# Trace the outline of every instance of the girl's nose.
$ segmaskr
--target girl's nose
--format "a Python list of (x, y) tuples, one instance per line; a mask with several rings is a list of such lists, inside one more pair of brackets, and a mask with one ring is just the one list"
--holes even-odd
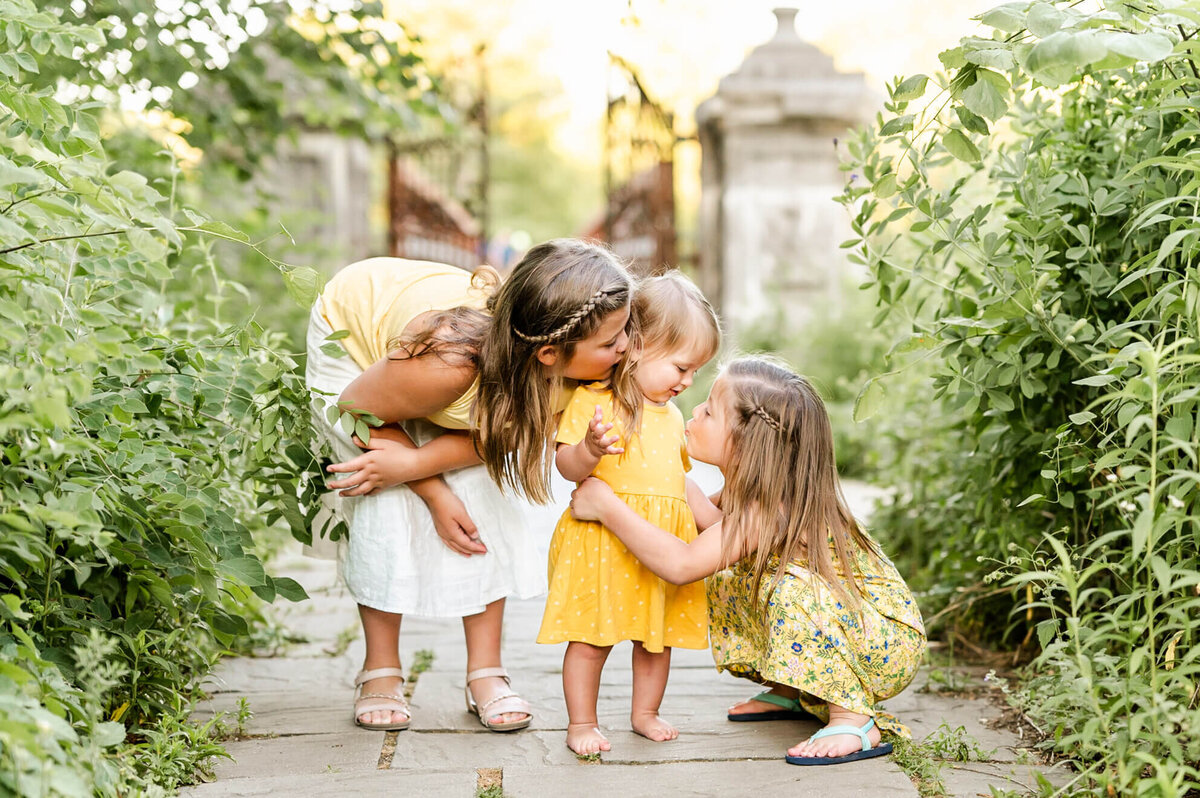
[(629, 341), (628, 334), (624, 331), (622, 331), (619, 336), (616, 347), (618, 354), (624, 354), (627, 349)]
[(694, 375), (692, 371), (688, 371), (682, 376), (681, 383), (685, 389), (692, 385)]

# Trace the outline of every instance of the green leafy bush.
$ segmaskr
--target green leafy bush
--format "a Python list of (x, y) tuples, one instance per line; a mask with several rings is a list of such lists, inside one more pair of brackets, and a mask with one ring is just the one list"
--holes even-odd
[[(262, 601), (305, 598), (298, 583), (266, 574), (252, 535), (282, 519), (298, 530), (307, 526), (296, 484), (316, 468), (304, 444), (308, 429), (308, 396), (291, 357), (278, 351), (277, 338), (251, 323), (221, 327), (197, 309), (204, 306), (173, 287), (193, 292), (215, 271), (206, 241), (245, 241), (243, 234), (178, 205), (174, 181), (151, 182), (136, 171), (111, 171), (88, 106), (57, 101), (53, 85), (33, 88), (25, 79), (49, 53), (69, 59), (80, 47), (105, 44), (98, 28), (67, 24), (27, 0), (0, 0), (0, 131), (0, 318), (0, 663), (0, 791), (31, 795), (119, 795), (154, 783), (168, 789), (190, 778), (194, 768), (219, 750), (183, 721), (218, 651), (238, 644)], [(281, 268), (283, 281), (300, 301), (309, 302), (317, 286), (314, 272)]]
[[(1046, 746), (1079, 760), (1080, 773), (1067, 792), (1180, 796), (1200, 787), (1200, 745), (1190, 731), (1200, 726), (1195, 697), (1199, 504), (1200, 278), (1196, 267), (1200, 76), (1195, 51), (1200, 12), (1195, 3), (1113, 1), (1094, 5), (1063, 2), (1011, 2), (981, 16), (992, 37), (969, 37), (940, 57), (953, 77), (914, 76), (893, 85), (886, 115), (851, 144), (854, 175), (843, 200), (855, 215), (857, 257), (870, 268), (885, 313), (904, 333), (890, 356), (896, 373), (910, 363), (933, 382), (896, 384), (887, 376), (869, 382), (858, 399), (858, 415), (925, 416), (924, 439), (895, 473), (901, 492), (877, 521), (907, 547), (906, 557), (954, 601), (951, 613), (988, 640), (1003, 637), (1041, 647), (1022, 706), (1047, 733)], [(916, 107), (932, 85), (937, 96)]]

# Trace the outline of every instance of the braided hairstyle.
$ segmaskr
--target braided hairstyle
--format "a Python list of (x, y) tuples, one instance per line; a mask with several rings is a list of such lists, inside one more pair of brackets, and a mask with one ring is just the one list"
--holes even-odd
[[(493, 320), (480, 348), (478, 397), (474, 409), (473, 433), (477, 450), (492, 477), (502, 488), (512, 488), (539, 504), (548, 502), (556, 398), (562, 387), (562, 377), (548, 374), (536, 355), (541, 346), (555, 346), (560, 363), (568, 363), (578, 343), (592, 336), (609, 315), (629, 308), (633, 287), (632, 278), (610, 250), (600, 245), (575, 239), (555, 239), (529, 249), (488, 304)], [(634, 417), (642, 402), (623, 360), (614, 371), (611, 387), (619, 418), (626, 423)]]
[[(878, 558), (878, 546), (862, 531), (848, 508), (838, 480), (831, 424), (821, 397), (809, 381), (774, 359), (758, 356), (738, 358), (724, 368), (714, 394), (721, 403), (729, 426), (728, 457), (722, 469), (725, 473), (723, 546), (730, 563), (752, 548), (752, 596), (769, 597), (791, 561), (804, 559), (813, 573), (847, 604), (856, 608), (864, 590), (856, 580), (852, 566), (859, 551)], [(775, 566), (769, 590), (762, 594), (758, 588), (773, 562)]]

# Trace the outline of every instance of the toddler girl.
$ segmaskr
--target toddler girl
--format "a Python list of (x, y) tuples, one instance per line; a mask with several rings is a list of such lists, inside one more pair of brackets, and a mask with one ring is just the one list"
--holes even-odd
[(916, 601), (895, 568), (853, 519), (843, 499), (836, 473), (831, 427), (822, 401), (806, 379), (765, 358), (743, 358), (732, 362), (715, 382), (707, 402), (697, 407), (687, 427), (689, 455), (718, 466), (726, 478), (716, 506), (689, 483), (689, 495), (701, 533), (691, 542), (680, 540), (629, 509), (603, 482), (589, 478), (572, 495), (574, 517), (599, 521), (620, 538), (647, 568), (673, 584), (687, 584), (706, 577), (712, 650), (718, 669), (765, 684), (780, 701), (749, 701), (732, 709), (730, 715), (774, 713), (781, 701), (794, 702), (829, 724), (806, 741), (789, 748), (786, 761), (799, 765), (833, 764), (890, 753), (891, 743), (881, 744), (879, 726), (908, 737), (908, 730), (876, 707), (876, 702), (898, 694), (915, 676), (927, 642)]
[[(578, 387), (560, 422), (556, 463), (564, 478), (578, 482), (593, 474), (607, 483), (631, 512), (687, 543), (698, 534), (685, 494), (685, 471), (690, 467), (685, 450), (682, 413), (669, 401), (691, 384), (696, 370), (711, 358), (720, 344), (719, 324), (710, 305), (692, 284), (676, 273), (648, 279), (637, 287), (633, 305), (634, 339), (627, 366), (643, 400), (633, 413), (621, 413), (608, 387)], [(704, 648), (706, 641), (707, 612), (703, 585), (670, 586), (642, 566), (623, 544), (600, 524), (575, 521), (567, 511), (560, 519), (551, 542), (549, 566), (550, 588), (538, 643), (568, 642), (563, 665), (563, 684), (569, 719), (567, 745), (580, 756), (611, 749), (597, 725), (597, 697), (603, 664), (616, 641), (633, 640), (633, 685), (631, 724), (634, 731), (656, 742), (674, 739), (678, 732), (658, 715), (668, 676), (671, 647)]]

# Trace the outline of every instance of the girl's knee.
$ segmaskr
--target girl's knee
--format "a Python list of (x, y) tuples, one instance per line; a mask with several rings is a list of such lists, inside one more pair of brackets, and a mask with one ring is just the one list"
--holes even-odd
[(598, 660), (602, 661), (606, 659), (611, 650), (612, 646), (596, 646), (588, 643), (577, 641), (570, 641), (568, 645), (566, 656), (583, 659)]

